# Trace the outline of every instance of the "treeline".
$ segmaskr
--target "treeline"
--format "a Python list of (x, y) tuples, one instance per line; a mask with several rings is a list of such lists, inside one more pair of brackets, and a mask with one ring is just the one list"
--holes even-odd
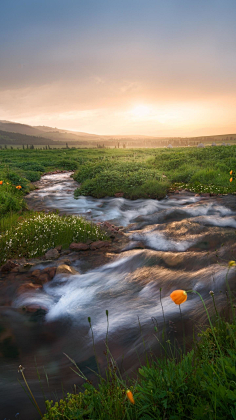
[(97, 143), (97, 148), (158, 148), (167, 147), (170, 145), (175, 147), (197, 146), (201, 143), (205, 144), (209, 144), (216, 143), (217, 145), (224, 144), (235, 144), (236, 140), (236, 135), (222, 135), (220, 136), (209, 136), (199, 137), (183, 138), (179, 137), (159, 138), (141, 138), (137, 139), (131, 138), (125, 138), (117, 139), (111, 138), (100, 143)]

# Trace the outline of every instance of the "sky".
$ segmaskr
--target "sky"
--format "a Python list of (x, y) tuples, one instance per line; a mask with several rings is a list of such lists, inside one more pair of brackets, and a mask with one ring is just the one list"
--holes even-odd
[(89, 133), (113, 135), (187, 136), (236, 133), (236, 0), (55, 0), (1, 0), (0, 21), (0, 120), (14, 121), (37, 126), (42, 125)]

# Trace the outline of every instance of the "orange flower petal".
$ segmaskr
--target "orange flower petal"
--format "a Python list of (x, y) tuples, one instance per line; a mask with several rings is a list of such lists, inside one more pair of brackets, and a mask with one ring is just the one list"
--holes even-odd
[(129, 400), (132, 404), (136, 404), (135, 403), (132, 392), (128, 389), (126, 392), (127, 396)]
[(232, 182), (233, 180), (232, 176), (229, 181)]
[(183, 303), (187, 300), (187, 295), (186, 291), (182, 290), (177, 290), (173, 291), (170, 295), (171, 299), (178, 305), (182, 304)]
[(234, 174), (233, 173), (232, 169), (230, 172), (230, 175)]

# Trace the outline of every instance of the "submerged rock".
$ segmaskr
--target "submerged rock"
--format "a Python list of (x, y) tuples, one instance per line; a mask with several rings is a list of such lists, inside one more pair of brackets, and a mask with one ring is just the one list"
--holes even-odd
[(55, 277), (56, 271), (56, 267), (48, 267), (42, 270), (42, 274), (47, 274), (49, 276), (49, 280), (53, 279), (54, 275)]
[(17, 294), (20, 295), (24, 293), (31, 292), (38, 289), (42, 288), (42, 285), (37, 284), (33, 284), (32, 282), (28, 283), (27, 283), (20, 285), (18, 289), (17, 290)]
[(58, 266), (56, 270), (56, 275), (61, 274), (67, 274), (71, 275), (80, 274), (79, 272), (72, 267), (65, 264), (62, 264)]

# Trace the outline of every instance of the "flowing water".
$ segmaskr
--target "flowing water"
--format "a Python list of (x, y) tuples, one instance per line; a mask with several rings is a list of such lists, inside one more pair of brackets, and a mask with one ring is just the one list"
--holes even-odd
[[(91, 317), (98, 361), (102, 371), (106, 363), (104, 353), (108, 330), (108, 340), (110, 351), (120, 367), (130, 373), (144, 357), (146, 347), (158, 356), (160, 352), (159, 339), (165, 322), (167, 336), (172, 342), (176, 337), (181, 345), (182, 327), (179, 307), (170, 300), (169, 295), (174, 289), (197, 290), (212, 311), (210, 291), (214, 291), (219, 310), (226, 308), (225, 283), (228, 261), (236, 258), (235, 236), (236, 218), (235, 196), (211, 197), (198, 197), (186, 192), (170, 196), (162, 200), (129, 200), (122, 198), (111, 198), (95, 199), (91, 197), (81, 197), (75, 201), (73, 191), (78, 185), (68, 173), (45, 175), (38, 184), (39, 189), (32, 192), (27, 196), (28, 205), (35, 210), (49, 210), (58, 209), (61, 214), (80, 214), (95, 222), (110, 221), (115, 225), (123, 227), (130, 240), (119, 253), (110, 255), (106, 263), (97, 264), (95, 268), (89, 266), (81, 254), (72, 255), (72, 265), (81, 273), (77, 275), (57, 276), (41, 289), (14, 298), (10, 306), (0, 307), (0, 323), (13, 337), (17, 355), (0, 357), (0, 390), (1, 412), (0, 419), (14, 419), (17, 411), (24, 420), (36, 419), (37, 415), (17, 381), (17, 370), (19, 363), (26, 367), (25, 373), (39, 403), (43, 406), (35, 364), (39, 367), (45, 394), (55, 399), (54, 391), (61, 397), (63, 384), (66, 391), (72, 391), (74, 385), (82, 382), (70, 369), (71, 364), (65, 353), (75, 360), (90, 380), (94, 377), (90, 369), (97, 370), (88, 318)], [(201, 328), (207, 320), (199, 297), (189, 293), (187, 302), (181, 307), (185, 325), (186, 341), (192, 333), (192, 327)], [(45, 308), (47, 314), (25, 314), (19, 308), (35, 303)], [(228, 272), (229, 285), (234, 289), (235, 268)], [(46, 381), (44, 371), (49, 379), (49, 389)], [(110, 313), (107, 324), (106, 309)]]

